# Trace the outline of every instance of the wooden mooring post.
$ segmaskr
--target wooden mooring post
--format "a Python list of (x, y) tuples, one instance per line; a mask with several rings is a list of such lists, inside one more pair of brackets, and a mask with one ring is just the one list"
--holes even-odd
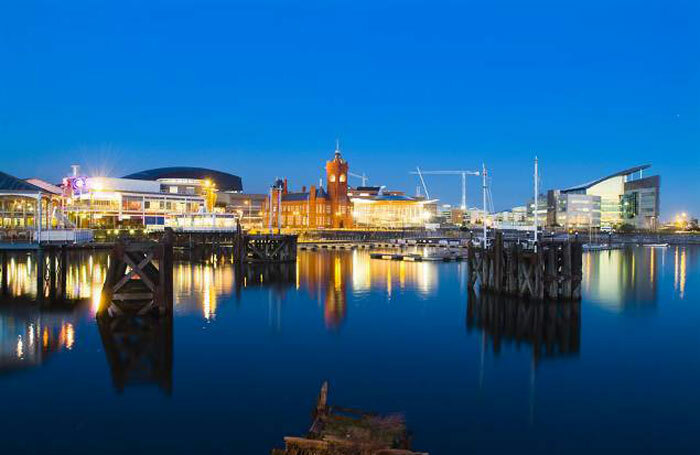
[(164, 315), (172, 313), (173, 283), (172, 279), (173, 263), (173, 235), (171, 230), (167, 230), (159, 242), (128, 242), (123, 239), (118, 242), (110, 252), (109, 265), (103, 287), (100, 306), (98, 310), (98, 317), (106, 313), (112, 316), (131, 314), (135, 315), (154, 314)]
[(524, 248), (518, 244), (504, 245), (502, 233), (497, 232), (492, 245), (487, 248), (470, 247), (468, 254), (469, 271), (468, 284), (472, 290), (478, 281), (482, 291), (506, 295), (510, 295), (539, 300), (579, 300), (581, 296), (582, 262), (582, 246), (580, 242), (544, 242), (539, 244), (536, 251)]

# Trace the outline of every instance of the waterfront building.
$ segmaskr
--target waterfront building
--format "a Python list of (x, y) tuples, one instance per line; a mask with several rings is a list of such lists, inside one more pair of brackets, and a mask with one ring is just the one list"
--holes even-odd
[(624, 223), (631, 224), (638, 228), (649, 229), (656, 229), (658, 226), (659, 209), (660, 203), (659, 199), (660, 179), (660, 175), (653, 176), (627, 181), (624, 188), (624, 194), (622, 200), (622, 210)]
[(573, 193), (564, 193), (554, 190), (550, 190), (547, 196), (546, 225), (552, 227), (562, 227), (568, 229), (576, 229), (601, 228), (601, 196)]
[(339, 147), (337, 147), (333, 159), (325, 163), (327, 187), (310, 185), (308, 192), (305, 185), (299, 192), (289, 192), (287, 179), (279, 179), (271, 186), (269, 198), (263, 203), (262, 212), (262, 220), (269, 226), (296, 229), (337, 228), (353, 228), (352, 204), (348, 195), (348, 162), (342, 157)]
[(340, 150), (336, 148), (333, 159), (325, 163), (327, 187), (311, 185), (308, 189), (304, 185), (299, 192), (290, 191), (287, 179), (278, 179), (271, 187), (269, 196), (262, 206), (262, 215), (263, 225), (293, 229), (338, 229), (359, 227), (364, 228), (402, 228), (421, 227), (438, 215), (437, 200), (427, 200), (421, 197), (411, 197), (400, 191), (389, 190), (382, 186), (361, 186), (354, 188), (348, 186), (349, 164), (342, 156)]
[(57, 225), (58, 221), (56, 217), (57, 209), (61, 204), (61, 195), (37, 185), (2, 172), (0, 172), (0, 240), (33, 241), (40, 234), (42, 229), (49, 229)]
[(472, 207), (464, 211), (463, 218), (466, 224), (470, 225), (474, 225), (483, 224), (484, 214), (484, 210), (480, 208), (476, 207)]
[[(615, 173), (588, 183), (560, 190), (550, 190), (547, 199), (547, 218), (549, 226), (585, 226), (611, 228), (624, 224), (630, 224), (637, 228), (655, 228), (658, 223), (660, 176), (643, 177), (643, 172), (651, 165), (641, 165)], [(600, 219), (597, 223), (598, 212)]]
[(516, 206), (509, 210), (495, 213), (491, 216), (499, 227), (515, 228), (521, 226), (526, 225), (528, 220), (528, 208), (525, 206)]
[(353, 204), (353, 218), (356, 226), (368, 228), (414, 228), (423, 227), (434, 217), (437, 210), (436, 200), (429, 200), (411, 197), (404, 194), (385, 194), (381, 192), (371, 196), (356, 196), (351, 199)]
[(71, 175), (63, 179), (64, 212), (72, 224), (78, 227), (101, 228), (161, 228), (166, 226), (177, 227), (232, 227), (234, 218), (223, 216), (217, 219), (209, 215), (213, 213), (225, 211), (216, 208), (217, 194), (221, 191), (235, 192), (243, 190), (240, 177), (216, 171), (198, 168), (163, 168), (140, 172), (122, 178), (81, 176), (77, 165)]
[(263, 207), (269, 196), (265, 194), (230, 192), (218, 192), (217, 195), (216, 207), (221, 209), (226, 213), (235, 214), (240, 220), (242, 227), (246, 229), (259, 229), (264, 227), (263, 216)]

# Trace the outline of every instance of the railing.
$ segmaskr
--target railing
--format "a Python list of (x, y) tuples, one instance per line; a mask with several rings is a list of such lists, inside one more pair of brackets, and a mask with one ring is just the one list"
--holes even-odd
[(91, 242), (94, 238), (94, 234), (92, 230), (86, 229), (52, 229), (48, 230), (43, 230), (39, 232), (34, 231), (32, 237), (32, 241), (43, 243), (69, 243), (78, 244)]

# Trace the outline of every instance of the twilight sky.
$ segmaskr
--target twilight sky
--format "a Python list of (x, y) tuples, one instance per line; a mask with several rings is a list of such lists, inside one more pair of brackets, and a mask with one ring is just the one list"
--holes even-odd
[[(0, 19), (0, 170), (22, 177), (36, 176), (57, 181), (76, 162), (89, 173), (105, 172), (115, 176), (154, 167), (185, 165), (209, 167), (241, 175), (247, 191), (264, 191), (276, 176), (287, 176), (293, 188), (317, 182), (325, 159), (331, 158), (337, 136), (352, 171), (369, 174), (370, 182), (414, 193), (418, 180), (407, 173), (418, 165), (425, 169), (477, 169), (484, 160), (493, 175), (492, 190), (496, 210), (522, 204), (531, 194), (532, 158), (540, 156), (543, 188), (572, 186), (637, 164), (650, 163), (662, 179), (662, 214), (667, 217), (683, 209), (700, 216), (700, 1), (424, 1), (114, 1), (24, 1), (5, 4)], [(459, 202), (460, 186), (458, 177), (429, 177), (431, 194), (450, 204)], [(480, 200), (477, 178), (469, 180), (471, 206)]]

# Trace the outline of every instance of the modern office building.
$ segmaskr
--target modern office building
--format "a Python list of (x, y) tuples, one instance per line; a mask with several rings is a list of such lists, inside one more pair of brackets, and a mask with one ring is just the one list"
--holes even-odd
[(659, 196), (660, 180), (659, 176), (644, 177), (643, 173), (651, 165), (641, 165), (612, 174), (585, 184), (561, 190), (550, 190), (547, 197), (547, 222), (550, 227), (580, 227), (611, 228), (625, 224), (630, 224), (637, 228), (655, 228), (658, 221), (659, 211)]
[(550, 190), (546, 198), (547, 204), (546, 218), (548, 227), (560, 227), (568, 229), (577, 229), (600, 228), (601, 224), (601, 197), (592, 195), (573, 193), (562, 193), (557, 190)]
[(638, 228), (649, 229), (656, 229), (659, 223), (660, 203), (659, 197), (660, 181), (660, 177), (657, 175), (643, 178), (627, 181), (624, 188), (624, 193), (622, 201), (623, 222), (633, 225)]

